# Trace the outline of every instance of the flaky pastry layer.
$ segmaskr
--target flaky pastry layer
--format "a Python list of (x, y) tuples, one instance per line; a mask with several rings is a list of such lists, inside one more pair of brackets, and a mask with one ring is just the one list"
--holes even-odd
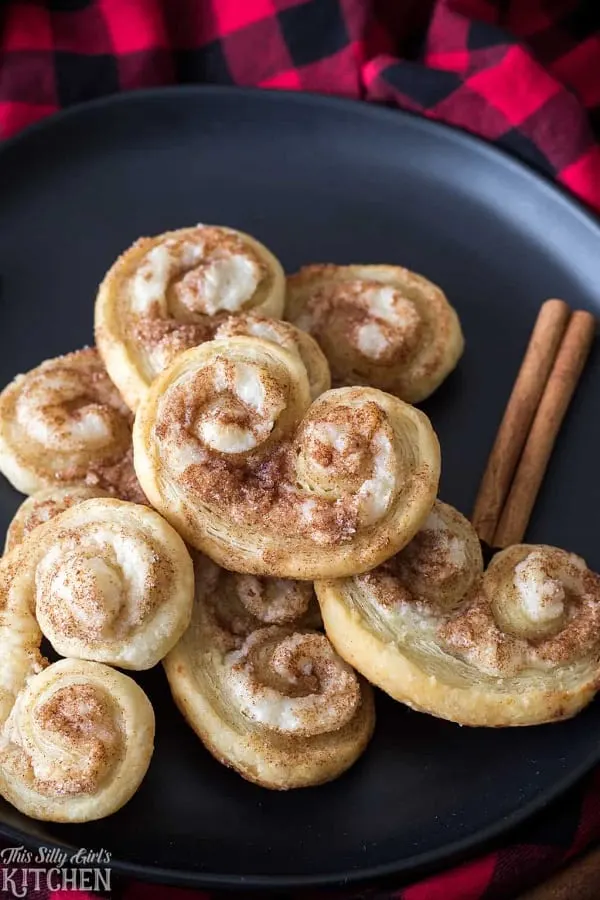
[(85, 485), (103, 490), (113, 495), (136, 502), (145, 500), (135, 477), (132, 462), (131, 430), (133, 418), (110, 379), (96, 350), (89, 348), (46, 361), (26, 374), (17, 376), (0, 394), (0, 469), (16, 489), (28, 495), (52, 487)]
[(257, 338), (234, 337), (210, 342), (181, 354), (155, 381), (137, 413), (134, 429), (134, 462), (138, 478), (151, 503), (178, 529), (188, 542), (223, 566), (244, 573), (295, 578), (336, 577), (367, 570), (392, 555), (414, 536), (431, 509), (438, 485), (440, 462), (439, 443), (427, 417), (413, 407), (376, 389), (361, 387), (327, 391), (312, 403), (306, 370), (299, 358), (277, 345)]
[(41, 631), (35, 617), (30, 592), (31, 572), (24, 567), (19, 549), (0, 560), (0, 641), (3, 651), (0, 661), (0, 794), (23, 813), (37, 819), (59, 822), (84, 822), (110, 815), (129, 801), (141, 783), (152, 757), (155, 725), (153, 709), (144, 692), (128, 677), (104, 665), (84, 660), (65, 659), (50, 665), (40, 654)]
[(5, 589), (20, 596), (20, 607), (33, 609), (43, 633), (60, 655), (117, 665), (122, 668), (140, 670), (155, 666), (175, 644), (190, 622), (193, 593), (193, 567), (186, 546), (174, 529), (157, 513), (147, 507), (111, 499), (91, 499), (75, 505), (41, 525), (11, 553), (18, 576)]
[(96, 342), (111, 378), (131, 409), (135, 410), (153, 380), (178, 353), (212, 338), (218, 326), (232, 314), (251, 313), (280, 319), (284, 308), (285, 279), (281, 264), (264, 245), (245, 233), (221, 226), (198, 225), (140, 239), (121, 255), (107, 273), (99, 288), (95, 309), (95, 332)]
[(191, 626), (163, 663), (175, 702), (206, 747), (222, 763), (233, 768), (246, 779), (272, 789), (287, 789), (316, 785), (339, 776), (360, 757), (370, 739), (374, 725), (374, 707), (371, 689), (339, 658), (324, 635), (312, 629), (314, 595), (310, 583), (234, 574), (221, 569), (205, 557), (196, 557), (196, 596)]
[(465, 519), (444, 504), (435, 504), (434, 513), (414, 542), (390, 561), (366, 575), (348, 579), (321, 581), (315, 585), (327, 634), (342, 657), (392, 697), (416, 709), (466, 725), (501, 726), (538, 724), (570, 717), (591, 701), (600, 683), (600, 578), (580, 558), (559, 549), (540, 545), (519, 545), (497, 554), (484, 574), (476, 533)]
[(442, 291), (427, 279), (402, 267), (387, 265), (361, 265), (339, 266), (331, 264), (306, 266), (287, 280), (286, 318), (316, 337), (330, 363), (334, 386), (365, 384), (390, 392), (411, 403), (421, 402), (436, 389), (456, 366), (463, 352), (464, 340), (458, 316)]

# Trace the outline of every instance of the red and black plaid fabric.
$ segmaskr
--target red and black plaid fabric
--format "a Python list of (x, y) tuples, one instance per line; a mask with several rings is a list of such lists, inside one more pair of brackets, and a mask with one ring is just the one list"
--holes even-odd
[(45, 2), (0, 0), (0, 136), (6, 136), (62, 107), (113, 92), (172, 83), (206, 82), (322, 92), (392, 103), (469, 130), (495, 142), (557, 180), (592, 205), (600, 209), (600, 150), (597, 140), (600, 123), (600, 0), (295, 0), (49, 0)]
[[(0, 0), (0, 139), (59, 109), (117, 91), (177, 83), (212, 83), (250, 85), (273, 89), (313, 91), (393, 104), (471, 131), (497, 144), (563, 184), (591, 206), (600, 210), (600, 0), (170, 0)], [(600, 838), (600, 776), (598, 772), (500, 847), (475, 861), (415, 885), (349, 893), (350, 897), (396, 898), (400, 900), (507, 900), (539, 881)], [(129, 883), (115, 878), (114, 896), (126, 900), (207, 900), (208, 894)], [(60, 892), (51, 895), (57, 900), (81, 900), (88, 895)], [(28, 896), (41, 896), (32, 883)]]

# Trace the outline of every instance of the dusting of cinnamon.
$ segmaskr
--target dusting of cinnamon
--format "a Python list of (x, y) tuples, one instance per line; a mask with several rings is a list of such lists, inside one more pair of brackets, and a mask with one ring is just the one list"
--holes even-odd
[(104, 691), (92, 685), (78, 684), (57, 689), (45, 702), (38, 704), (32, 712), (34, 726), (45, 735), (45, 742), (57, 741), (61, 749), (61, 762), (47, 775), (50, 758), (35, 759), (23, 754), (11, 754), (11, 761), (18, 774), (31, 783), (35, 790), (48, 796), (96, 794), (118, 764), (124, 752), (122, 728), (119, 711)]
[[(314, 337), (326, 344), (330, 341), (343, 341), (350, 345), (354, 351), (365, 356), (370, 362), (374, 361), (379, 365), (392, 365), (405, 366), (415, 354), (422, 336), (423, 322), (414, 304), (398, 291), (394, 291), (394, 305), (398, 314), (398, 320), (392, 321), (377, 314), (369, 304), (369, 295), (385, 287), (380, 282), (354, 280), (338, 283), (333, 282), (322, 284), (309, 295), (306, 305), (311, 324), (310, 330)], [(367, 353), (361, 341), (363, 326), (375, 327), (379, 338), (376, 346)]]
[(355, 577), (355, 582), (386, 611), (395, 612), (402, 604), (417, 604), (417, 599), (406, 586), (397, 577), (392, 566), (383, 565), (370, 572)]
[(12, 521), (7, 532), (5, 551), (9, 552), (22, 542), (35, 529), (75, 505), (88, 499), (107, 496), (104, 491), (84, 486), (75, 486), (71, 488), (48, 489), (30, 497), (22, 504)]
[(6, 416), (12, 423), (15, 450), (27, 468), (34, 470), (46, 484), (85, 484), (103, 489), (117, 496), (141, 502), (145, 500), (134, 473), (132, 459), (131, 432), (133, 418), (108, 376), (95, 348), (86, 348), (46, 362), (14, 382), (5, 394)]
[(449, 550), (449, 539), (448, 532), (440, 529), (422, 529), (402, 551), (390, 560), (383, 564), (383, 568), (389, 570), (399, 577), (417, 578), (430, 584), (441, 585), (463, 570), (464, 565), (454, 560)]
[[(133, 246), (138, 274), (148, 282), (152, 276), (150, 271), (144, 271), (144, 264), (147, 254), (159, 245), (168, 252), (173, 264), (161, 303), (152, 303), (143, 316), (133, 312), (127, 303), (123, 304), (122, 313), (125, 318), (124, 332), (128, 337), (145, 342), (146, 336), (151, 345), (177, 332), (182, 325), (197, 326), (197, 332), (181, 330), (181, 340), (200, 338), (187, 346), (193, 346), (211, 338), (219, 323), (225, 316), (217, 312), (215, 319), (202, 311), (201, 301), (205, 285), (205, 272), (211, 264), (235, 255), (244, 257), (252, 263), (258, 273), (259, 286), (268, 281), (268, 268), (260, 257), (241, 235), (214, 226), (202, 226), (195, 229), (186, 229), (184, 234), (157, 241), (152, 238), (139, 239)], [(186, 261), (186, 251), (196, 246), (199, 250), (199, 255)], [(125, 263), (131, 251), (127, 251), (120, 259)], [(249, 298), (243, 306), (251, 306), (253, 298)]]
[[(133, 464), (133, 448), (129, 446), (121, 460), (112, 465), (91, 463), (85, 476), (85, 483), (91, 487), (97, 487), (117, 498), (127, 500), (131, 502), (146, 505), (148, 502), (136, 476)], [(67, 469), (62, 480), (71, 481), (70, 473)]]
[[(482, 579), (479, 588), (458, 613), (440, 627), (439, 636), (448, 648), (489, 672), (502, 676), (514, 674), (524, 669), (568, 666), (598, 652), (600, 628), (600, 578), (567, 553), (557, 548), (541, 547), (530, 548), (517, 546), (498, 555)], [(528, 554), (540, 557), (539, 571), (547, 573), (541, 585), (531, 581), (532, 597), (539, 597), (539, 606), (543, 613), (548, 588), (555, 584), (563, 585), (565, 610), (557, 619), (556, 627), (549, 634), (542, 624), (529, 621), (526, 631), (522, 631), (519, 622), (524, 613), (515, 584), (515, 568)], [(510, 624), (512, 620), (515, 624), (514, 631)], [(508, 626), (502, 627), (506, 619)]]
[(200, 554), (195, 554), (195, 574), (197, 601), (202, 603), (223, 651), (239, 648), (244, 639), (254, 631), (267, 625), (293, 624), (298, 627), (310, 627), (315, 618), (316, 597), (312, 583), (270, 578), (261, 578), (233, 573), (219, 567)]
[(398, 612), (404, 604), (427, 616), (443, 616), (462, 602), (483, 570), (483, 565), (477, 537), (469, 523), (451, 507), (437, 500), (430, 515), (421, 529), (403, 550), (391, 557), (371, 572), (355, 578), (355, 582), (386, 611)]
[(510, 677), (524, 667), (524, 653), (526, 646), (524, 642), (510, 635), (504, 634), (496, 625), (489, 604), (483, 592), (475, 592), (473, 596), (457, 614), (446, 621), (441, 622), (438, 632), (438, 636), (442, 644), (448, 651), (453, 652), (484, 672), (501, 677)]
[[(105, 640), (125, 640), (138, 628), (148, 622), (167, 597), (175, 575), (171, 561), (154, 547), (149, 536), (143, 533), (136, 536), (144, 542), (144, 553), (136, 563), (138, 577), (143, 574), (141, 589), (133, 591), (110, 542), (115, 539), (125, 542), (131, 539), (131, 532), (124, 528), (106, 525), (107, 534), (103, 540), (96, 535), (97, 523), (92, 525), (58, 531), (52, 545), (53, 562), (47, 566), (43, 557), (38, 565), (36, 580), (36, 604), (45, 614), (57, 634), (65, 638), (77, 638), (88, 642), (101, 643)], [(98, 582), (97, 568), (92, 567), (99, 562), (103, 565), (101, 570), (110, 580), (106, 586)], [(55, 588), (57, 578), (60, 586), (59, 594)], [(110, 590), (110, 599), (105, 595)]]
[(143, 346), (155, 362), (160, 361), (157, 372), (167, 367), (177, 354), (200, 344), (213, 338), (221, 320), (219, 316), (207, 318), (203, 321), (190, 323), (182, 323), (173, 319), (154, 318), (149, 316), (137, 316), (132, 319), (130, 333), (132, 343)]
[[(421, 380), (429, 381), (444, 369), (447, 346), (455, 326), (445, 297), (439, 289), (407, 270), (396, 267), (347, 267), (328, 264), (306, 266), (288, 280), (291, 298), (289, 318), (296, 324), (313, 335), (320, 343), (330, 363), (334, 386), (364, 382), (398, 392), (409, 399), (415, 384)], [(383, 291), (386, 302), (379, 302)]]
[(45, 523), (78, 502), (76, 495), (68, 495), (60, 502), (50, 498), (39, 503), (31, 512), (24, 524), (23, 530), (25, 535), (28, 534), (41, 524)]
[(231, 666), (231, 673), (238, 676), (250, 701), (248, 716), (252, 716), (252, 702), (264, 709), (264, 704), (273, 704), (275, 717), (278, 709), (278, 697), (289, 698), (288, 715), (282, 720), (275, 719), (269, 722), (269, 727), (305, 737), (339, 729), (349, 722), (356, 712), (360, 702), (360, 688), (356, 676), (336, 655), (326, 637), (318, 633), (295, 631), (277, 626), (256, 630), (246, 641), (237, 659)]
[[(180, 476), (182, 486), (202, 503), (228, 511), (236, 520), (250, 526), (263, 522), (272, 530), (291, 528), (324, 544), (337, 544), (350, 540), (357, 530), (359, 521), (358, 503), (352, 498), (372, 472), (373, 440), (385, 425), (385, 414), (374, 402), (368, 402), (359, 407), (341, 406), (317, 412), (303, 422), (294, 440), (282, 439), (276, 444), (263, 440), (266, 431), (255, 409), (246, 407), (230, 387), (225, 387), (216, 405), (214, 401), (215, 372), (212, 366), (193, 375), (193, 381), (173, 389), (162, 400), (162, 412), (154, 427), (157, 439), (163, 444), (177, 447), (198, 446), (202, 455), (199, 464), (190, 463)], [(254, 434), (257, 442), (255, 450), (238, 455), (206, 451), (198, 434), (197, 422), (209, 414), (212, 420), (223, 426), (233, 424)], [(298, 482), (298, 461), (302, 454), (307, 472), (315, 463), (318, 467), (333, 469), (327, 476), (335, 491), (307, 489)], [(327, 443), (323, 430), (330, 427), (344, 431), (344, 446)], [(267, 381), (266, 404), (270, 400)], [(223, 376), (223, 385), (231, 382)]]

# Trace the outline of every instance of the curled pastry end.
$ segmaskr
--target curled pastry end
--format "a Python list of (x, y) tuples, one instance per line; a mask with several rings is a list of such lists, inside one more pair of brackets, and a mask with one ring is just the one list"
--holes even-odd
[(200, 225), (137, 240), (111, 267), (99, 288), (95, 309), (95, 329), (96, 343), (111, 377), (131, 409), (135, 410), (155, 377), (181, 352), (211, 339), (221, 323), (231, 315), (255, 314), (277, 318), (283, 314), (285, 278), (281, 264), (268, 249), (253, 237), (230, 228)]
[(18, 550), (23, 568), (31, 573), (31, 600), (43, 633), (61, 655), (108, 663), (130, 669), (145, 669), (155, 665), (175, 644), (189, 623), (193, 597), (193, 565), (184, 543), (172, 527), (150, 508), (110, 499), (91, 499), (72, 507), (44, 525)]
[[(370, 686), (341, 659), (323, 634), (310, 629), (312, 585), (232, 575), (199, 556), (196, 561), (196, 596), (191, 626), (163, 662), (175, 702), (195, 732), (213, 755), (251, 781), (276, 790), (314, 785), (336, 778), (360, 757), (372, 736), (375, 718), (373, 694)], [(286, 624), (267, 625), (275, 619)]]
[(347, 724), (356, 713), (360, 704), (360, 687), (356, 675), (338, 656), (324, 635), (307, 632), (290, 632), (277, 627), (256, 630), (245, 641), (241, 649), (230, 653), (226, 660), (229, 688), (242, 714), (256, 723), (283, 733), (306, 737), (336, 730)]
[(313, 335), (320, 343), (330, 364), (334, 385), (369, 384), (392, 393), (411, 403), (419, 402), (431, 394), (455, 367), (463, 352), (464, 341), (458, 316), (441, 290), (425, 278), (401, 267), (385, 265), (310, 265), (287, 279), (286, 318)]
[[(591, 671), (600, 652), (600, 577), (591, 571), (580, 557), (560, 549), (543, 545), (516, 545), (496, 554), (482, 580), (480, 592), (444, 627), (442, 634), (450, 646), (496, 676), (523, 676), (527, 670), (538, 671), (538, 678), (547, 680), (553, 671), (560, 673), (565, 668), (575, 666)], [(473, 628), (475, 621), (480, 622), (482, 627)]]
[(52, 665), (31, 678), (19, 696), (3, 728), (0, 739), (0, 794), (21, 812), (36, 819), (59, 822), (84, 822), (104, 817), (118, 810), (134, 795), (147, 771), (152, 756), (155, 725), (152, 707), (144, 692), (128, 677), (110, 668), (96, 663), (66, 659)]
[(96, 350), (89, 348), (47, 361), (24, 375), (17, 376), (0, 394), (0, 469), (14, 487), (27, 495), (56, 486), (88, 485), (125, 498), (140, 496), (132, 465), (131, 436), (132, 417), (107, 373)]
[(243, 336), (251, 336), (276, 343), (292, 353), (299, 356), (305, 366), (309, 381), (311, 398), (315, 399), (331, 387), (331, 375), (326, 357), (316, 341), (307, 333), (287, 322), (254, 315), (239, 315), (229, 317), (220, 325), (215, 334), (215, 339)]
[(337, 577), (370, 569), (406, 544), (415, 534), (431, 510), (439, 482), (440, 452), (437, 438), (426, 415), (400, 400), (373, 388), (344, 388), (325, 392), (311, 404), (306, 370), (298, 358), (279, 346), (253, 337), (233, 337), (208, 343), (182, 354), (153, 384), (137, 414), (134, 429), (134, 458), (137, 475), (152, 504), (182, 532), (188, 542), (220, 564), (248, 574), (293, 578)]
[[(600, 577), (589, 570), (582, 559), (555, 547), (519, 545), (498, 553), (484, 573), (472, 526), (437, 503), (432, 516), (413, 544), (371, 573), (353, 578), (317, 582), (315, 587), (328, 637), (344, 659), (396, 699), (415, 708), (467, 725), (505, 726), (538, 724), (571, 717), (591, 701), (600, 683)], [(437, 555), (441, 533), (446, 547), (445, 556)]]

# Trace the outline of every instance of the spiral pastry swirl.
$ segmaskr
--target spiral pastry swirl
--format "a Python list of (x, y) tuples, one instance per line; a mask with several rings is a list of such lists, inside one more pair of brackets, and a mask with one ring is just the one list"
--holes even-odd
[(199, 225), (137, 240), (111, 267), (100, 286), (95, 306), (95, 330), (96, 342), (110, 376), (131, 409), (135, 410), (153, 380), (178, 353), (212, 338), (218, 325), (231, 314), (251, 313), (278, 318), (284, 313), (285, 279), (280, 263), (267, 248), (250, 236), (230, 228)]
[(425, 415), (394, 397), (370, 388), (350, 388), (328, 391), (311, 404), (306, 369), (297, 356), (276, 345), (256, 338), (235, 337), (207, 343), (180, 355), (154, 383), (136, 416), (134, 431), (134, 461), (139, 481), (153, 505), (176, 527), (189, 543), (229, 569), (250, 574), (292, 578), (336, 577), (367, 570), (393, 554), (413, 537), (432, 507), (438, 483), (440, 462), (438, 441)]
[(425, 278), (401, 267), (382, 265), (310, 265), (287, 279), (286, 318), (315, 337), (319, 342), (330, 364), (334, 385), (368, 384), (390, 392), (411, 403), (422, 401), (434, 391), (455, 367), (463, 352), (464, 342), (458, 316), (441, 290)]
[(131, 438), (132, 417), (109, 378), (96, 350), (89, 348), (46, 361), (26, 374), (18, 376), (0, 393), (0, 469), (16, 489), (26, 494), (61, 485), (88, 485), (132, 501), (145, 502), (133, 470)]
[(592, 700), (600, 681), (600, 577), (588, 569), (583, 559), (549, 546), (519, 545), (498, 553), (484, 573), (476, 533), (465, 519), (449, 507), (437, 503), (433, 515), (413, 543), (391, 560), (366, 575), (338, 581), (321, 581), (315, 585), (327, 634), (342, 657), (396, 699), (412, 707), (465, 725), (488, 726), (531, 725), (568, 718)]
[(173, 529), (154, 510), (113, 499), (93, 499), (79, 503), (37, 528), (32, 536), (14, 551), (21, 571), (26, 574), (19, 589), (24, 592), (20, 607), (34, 609), (42, 632), (59, 654), (138, 670), (153, 667), (173, 647), (189, 623), (193, 596), (193, 566), (185, 545)]
[(196, 596), (191, 626), (163, 662), (176, 704), (210, 752), (220, 761), (238, 771), (242, 776), (267, 788), (284, 789), (314, 785), (333, 779), (352, 765), (365, 749), (375, 725), (372, 692), (338, 656), (324, 635), (308, 628), (313, 597), (312, 585), (286, 580), (257, 579), (224, 571), (200, 554), (196, 559)]
[(106, 666), (86, 661), (65, 659), (51, 665), (32, 677), (17, 698), (0, 734), (0, 794), (23, 813), (36, 819), (58, 822), (86, 822), (112, 814), (126, 803), (138, 788), (146, 773), (152, 756), (155, 726), (152, 706), (141, 688), (130, 678)]
[(34, 605), (28, 601), (27, 594), (30, 583), (30, 577), (19, 565), (15, 554), (0, 558), (0, 644), (2, 651), (0, 662), (0, 726), (5, 722), (19, 694), (30, 677), (42, 671), (47, 662), (41, 655), (40, 650), (42, 635), (35, 614)]
[(128, 677), (96, 662), (65, 660), (49, 665), (40, 653), (41, 632), (31, 603), (33, 574), (24, 564), (19, 549), (0, 560), (0, 641), (3, 651), (0, 661), (0, 794), (23, 813), (37, 819), (61, 822), (83, 822), (109, 815), (126, 803), (136, 791), (147, 770), (153, 750), (154, 716), (151, 704), (142, 690)]
[(20, 544), (38, 526), (50, 520), (72, 506), (89, 499), (109, 496), (106, 491), (99, 488), (77, 485), (72, 487), (60, 488), (50, 488), (40, 491), (28, 498), (20, 505), (8, 527), (7, 532), (4, 551), (8, 553)]
[(313, 400), (331, 388), (331, 377), (327, 360), (317, 342), (307, 333), (287, 322), (254, 315), (238, 315), (229, 317), (220, 324), (213, 335), (215, 339), (228, 338), (238, 336), (254, 337), (275, 343), (295, 355), (299, 356), (305, 367), (309, 382), (310, 395)]
[(222, 568), (197, 551), (193, 555), (195, 573), (196, 595), (202, 598), (214, 622), (214, 632), (229, 641), (231, 634), (235, 636), (233, 643), (227, 643), (227, 649), (240, 648), (239, 639), (244, 639), (257, 629), (272, 625), (285, 626), (293, 624), (299, 628), (314, 630), (322, 629), (322, 622), (314, 588), (312, 582), (264, 577), (237, 573)]

